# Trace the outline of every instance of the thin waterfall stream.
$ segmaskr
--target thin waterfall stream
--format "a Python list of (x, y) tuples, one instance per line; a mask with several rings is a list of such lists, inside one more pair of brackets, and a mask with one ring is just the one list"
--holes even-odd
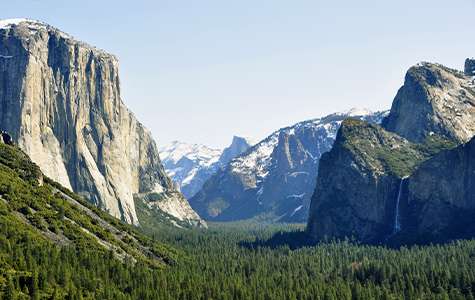
[(401, 197), (403, 185), (405, 180), (407, 179), (407, 177), (403, 177), (400, 182), (398, 192), (396, 203), (395, 212), (394, 224), (393, 229), (393, 234), (394, 234), (398, 233), (401, 229), (400, 216), (400, 207), (399, 209)]

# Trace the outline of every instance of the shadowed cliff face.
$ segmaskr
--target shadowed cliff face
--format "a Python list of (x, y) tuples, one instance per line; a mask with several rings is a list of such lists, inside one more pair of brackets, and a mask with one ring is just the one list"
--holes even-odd
[(475, 88), (472, 77), (436, 64), (423, 63), (412, 68), (407, 73), (404, 86), (398, 91), (389, 114), (383, 121), (381, 127), (351, 120), (345, 121), (339, 131), (332, 151), (322, 156), (315, 192), (313, 196), (307, 230), (312, 239), (353, 237), (360, 241), (374, 243), (420, 243), (445, 240), (466, 236), (473, 236), (475, 232), (469, 224), (474, 217), (473, 163), (469, 160), (473, 142), (455, 149), (454, 147), (471, 139), (475, 133)]
[(473, 221), (475, 216), (475, 137), (469, 142), (451, 150), (444, 151), (421, 164), (409, 179), (404, 201), (407, 202), (407, 212), (402, 224), (406, 229), (405, 234), (414, 240), (423, 242), (434, 241), (444, 241), (457, 238), (470, 238), (475, 236), (475, 225)]
[[(46, 175), (86, 197), (109, 213), (130, 223), (138, 223), (132, 194), (151, 192), (161, 193), (180, 202), (186, 201), (174, 189), (161, 164), (156, 145), (151, 136), (121, 101), (117, 59), (113, 56), (76, 40), (51, 26), (36, 21), (25, 21), (4, 25), (0, 30), (0, 128), (11, 133), (18, 144), (42, 170)], [(182, 218), (200, 219), (191, 209)]]
[(393, 231), (396, 201), (401, 179), (412, 173), (417, 163), (426, 158), (426, 154), (418, 146), (395, 134), (386, 131), (379, 126), (369, 124), (360, 120), (346, 119), (339, 131), (334, 145), (331, 151), (324, 154), (320, 160), (319, 174), (310, 209), (310, 215), (307, 229), (310, 235), (316, 239), (353, 237), (363, 242), (376, 242), (382, 240)]

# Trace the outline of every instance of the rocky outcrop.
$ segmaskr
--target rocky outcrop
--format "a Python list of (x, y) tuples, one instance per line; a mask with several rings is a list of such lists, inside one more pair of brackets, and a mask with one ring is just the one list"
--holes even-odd
[(464, 74), (467, 76), (475, 76), (475, 59), (471, 58), (467, 58), (465, 61), (464, 68)]
[(227, 165), (231, 160), (247, 151), (250, 148), (256, 143), (252, 141), (249, 138), (234, 136), (230, 145), (222, 151), (222, 152), (219, 159), (219, 163), (220, 167), (223, 167)]
[[(467, 142), (475, 133), (475, 87), (473, 78), (459, 71), (448, 68), (438, 64), (422, 63), (409, 69), (406, 75), (404, 84), (399, 90), (393, 102), (390, 113), (387, 118), (383, 120), (383, 127), (400, 135), (413, 142), (423, 142), (428, 135), (434, 134), (455, 140), (459, 143)], [(467, 67), (470, 68), (470, 62)]]
[[(166, 175), (159, 158), (157, 147), (149, 131), (141, 125), (121, 100), (118, 61), (114, 56), (74, 39), (70, 36), (46, 24), (29, 20), (8, 20), (0, 22), (0, 127), (10, 133), (15, 141), (48, 176), (85, 197), (114, 216), (130, 223), (138, 224), (134, 205), (133, 194), (155, 192), (179, 201), (185, 200), (175, 190), (171, 181)], [(184, 217), (194, 220), (200, 219), (192, 210)]]
[(13, 143), (11, 136), (6, 132), (4, 131), (0, 131), (0, 142), (5, 144), (12, 145)]
[(401, 212), (403, 217), (401, 220), (402, 234), (416, 242), (446, 241), (450, 239), (475, 237), (475, 225), (473, 221), (475, 217), (475, 137), (469, 142), (451, 150), (444, 151), (421, 164), (407, 182), (407, 191), (402, 198), (403, 203)]
[(461, 72), (436, 64), (423, 63), (409, 69), (404, 85), (397, 93), (390, 112), (379, 127), (352, 120), (342, 125), (333, 149), (322, 157), (315, 192), (313, 196), (307, 230), (312, 239), (353, 237), (360, 241), (372, 243), (405, 243), (428, 242), (459, 237), (464, 230), (462, 224), (473, 232), (471, 226), (465, 226), (472, 215), (471, 204), (474, 196), (470, 172), (473, 164), (469, 161), (470, 143), (453, 150), (449, 150), (471, 139), (475, 133), (475, 87), (470, 77)]
[(322, 118), (301, 122), (289, 127), (278, 130), (232, 161), (207, 181), (200, 192), (190, 199), (190, 204), (204, 219), (224, 221), (252, 219), (263, 221), (304, 222), (307, 218), (310, 201), (315, 185), (320, 156), (331, 149), (337, 131), (342, 121), (349, 116), (353, 116), (375, 122), (380, 121), (384, 113), (371, 113), (365, 110), (352, 110), (348, 112), (333, 114)]
[(420, 147), (393, 133), (388, 132), (379, 126), (355, 119), (347, 119), (343, 123), (339, 131), (334, 145), (330, 152), (325, 153), (320, 160), (319, 173), (311, 205), (307, 231), (315, 239), (352, 237), (360, 241), (369, 242), (375, 242), (380, 241), (391, 234), (394, 230), (396, 206), (401, 180), (412, 173), (419, 162), (427, 158), (427, 152)]

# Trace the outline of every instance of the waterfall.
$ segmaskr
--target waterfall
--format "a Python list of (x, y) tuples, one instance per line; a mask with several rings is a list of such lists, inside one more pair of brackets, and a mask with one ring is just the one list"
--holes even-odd
[(407, 177), (403, 177), (400, 181), (397, 198), (396, 202), (395, 213), (394, 223), (393, 230), (393, 234), (395, 234), (401, 230), (400, 215), (400, 209), (399, 209), (402, 190), (404, 182)]

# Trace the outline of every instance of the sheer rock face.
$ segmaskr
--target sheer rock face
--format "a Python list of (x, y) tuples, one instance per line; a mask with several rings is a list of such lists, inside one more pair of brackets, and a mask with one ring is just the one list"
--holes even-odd
[(475, 90), (472, 77), (437, 64), (423, 63), (411, 68), (407, 73), (404, 85), (397, 93), (390, 112), (379, 127), (354, 121), (343, 122), (332, 150), (321, 157), (316, 189), (312, 199), (307, 231), (312, 239), (353, 237), (362, 242), (419, 243), (445, 240), (460, 237), (474, 236), (475, 231), (471, 225), (475, 212), (475, 193), (473, 185), (473, 140), (468, 144), (456, 147), (472, 139), (475, 134)]
[[(45, 174), (63, 185), (81, 194), (111, 214), (130, 223), (138, 224), (132, 194), (152, 192), (169, 194), (178, 201), (185, 201), (180, 194), (176, 193), (170, 180), (166, 175), (160, 161), (156, 144), (149, 133), (121, 101), (117, 58), (81, 42), (50, 26), (39, 22), (26, 20), (0, 22), (0, 128), (10, 133), (15, 141), (40, 167)], [(198, 216), (192, 211), (181, 217), (199, 220)]]
[[(416, 145), (397, 135), (386, 131), (378, 125), (373, 125), (359, 120), (347, 119), (342, 124), (333, 147), (330, 152), (325, 153), (320, 160), (316, 189), (312, 199), (307, 230), (312, 238), (320, 240), (327, 238), (339, 238), (352, 237), (365, 242), (378, 242), (393, 231), (396, 201), (401, 180), (412, 172), (416, 162), (423, 160), (425, 156)], [(412, 161), (405, 159), (410, 157)]]
[[(460, 143), (467, 142), (475, 133), (475, 87), (473, 78), (459, 71), (450, 69), (439, 64), (423, 63), (409, 69), (406, 75), (405, 82), (396, 95), (389, 115), (383, 122), (383, 127), (400, 135), (414, 142), (423, 142), (426, 136), (434, 134), (455, 140)], [(472, 70), (469, 62), (465, 70)]]
[(475, 137), (469, 142), (451, 150), (443, 151), (437, 155), (421, 164), (408, 181), (407, 188), (407, 193), (403, 202), (407, 203), (407, 217), (402, 220), (402, 228), (413, 234), (414, 239), (425, 241), (429, 240), (441, 241), (457, 238), (470, 238), (475, 236), (475, 226), (473, 222), (475, 215)]

